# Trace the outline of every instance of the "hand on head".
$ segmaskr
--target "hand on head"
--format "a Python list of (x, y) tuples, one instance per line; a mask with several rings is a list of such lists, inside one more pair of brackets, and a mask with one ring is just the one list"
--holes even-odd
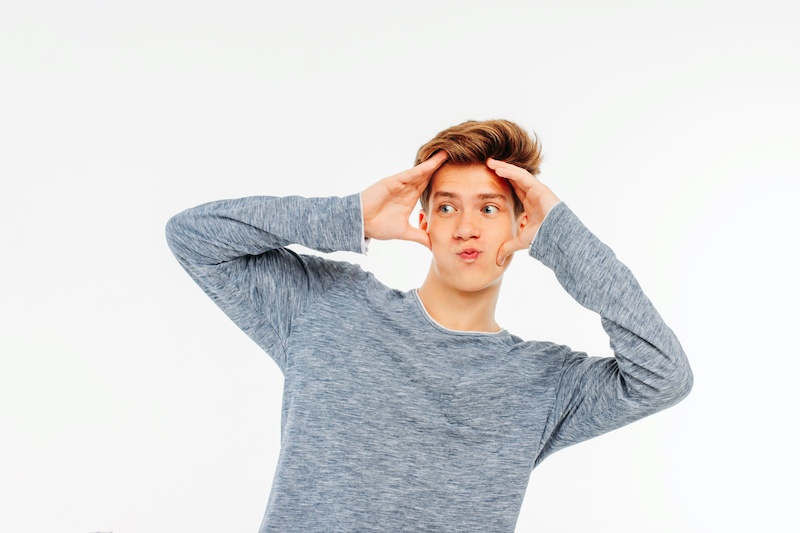
[[(431, 247), (430, 238), (426, 232), (411, 225), (409, 219), (418, 200), (433, 175), (448, 158), (448, 154), (441, 150), (425, 161), (410, 169), (383, 179), (361, 192), (364, 217), (365, 237), (381, 240), (399, 239), (413, 241)], [(559, 200), (555, 194), (528, 171), (512, 164), (489, 158), (486, 164), (497, 176), (508, 180), (524, 207), (526, 220), (515, 238), (502, 244), (495, 260), (500, 266), (516, 251), (528, 248), (547, 213)]]
[(430, 248), (430, 239), (425, 231), (410, 225), (409, 219), (420, 196), (427, 186), (434, 172), (447, 160), (448, 154), (441, 150), (425, 161), (408, 170), (383, 179), (361, 192), (364, 217), (365, 237), (381, 240), (397, 239), (417, 242)]
[(508, 163), (489, 158), (486, 163), (488, 167), (494, 171), (497, 176), (508, 180), (524, 207), (525, 212), (522, 216), (527, 217), (527, 221), (517, 234), (516, 238), (505, 242), (498, 251), (497, 264), (502, 265), (515, 251), (527, 249), (530, 245), (537, 231), (550, 209), (560, 200), (551, 190), (525, 169)]

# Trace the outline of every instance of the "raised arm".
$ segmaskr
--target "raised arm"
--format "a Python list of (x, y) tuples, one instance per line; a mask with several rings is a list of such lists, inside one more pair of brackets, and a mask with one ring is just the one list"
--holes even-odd
[(166, 229), (167, 241), (175, 257), (194, 280), (231, 319), (283, 367), (285, 354), (283, 346), (291, 331), (293, 321), (328, 287), (351, 266), (314, 257), (299, 255), (284, 247), (292, 242), (324, 252), (340, 250), (362, 252), (364, 242), (361, 209), (359, 194), (343, 198), (253, 197), (212, 202), (184, 211), (170, 219)]
[(503, 255), (530, 245), (529, 254), (553, 270), (564, 289), (583, 306), (599, 314), (614, 354), (613, 358), (588, 357), (584, 354), (565, 350), (556, 390), (556, 400), (545, 435), (545, 442), (537, 463), (554, 451), (617, 428), (675, 404), (689, 393), (693, 381), (690, 366), (678, 340), (651, 303), (628, 268), (617, 259), (613, 251), (588, 230), (564, 203), (544, 185), (523, 169), (491, 159), (487, 164), (500, 176), (509, 179), (529, 215), (529, 223), (515, 241), (509, 241), (502, 248), (497, 261), (505, 260)]
[(346, 198), (304, 198), (293, 196), (280, 198), (261, 196), (211, 202), (183, 211), (169, 220), (166, 231), (168, 244), (180, 261), (196, 266), (219, 265), (246, 256), (254, 256), (295, 243), (323, 252), (342, 250), (362, 252), (362, 217), (358, 196), (354, 195)]
[(283, 367), (285, 354), (283, 347), (291, 332), (294, 319), (299, 316), (329, 287), (342, 275), (361, 275), (360, 269), (352, 265), (294, 253), (285, 246), (294, 243), (323, 252), (341, 251), (364, 252), (365, 239), (407, 239), (429, 246), (426, 233), (410, 226), (408, 219), (421, 193), (435, 171), (448, 156), (443, 152), (416, 167), (379, 181), (360, 194), (343, 198), (253, 197), (207, 203), (175, 215), (167, 224), (167, 241), (174, 255), (187, 272), (227, 315)]

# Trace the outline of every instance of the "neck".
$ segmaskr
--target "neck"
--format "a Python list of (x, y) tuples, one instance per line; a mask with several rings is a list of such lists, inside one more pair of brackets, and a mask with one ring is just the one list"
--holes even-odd
[(432, 267), (426, 279), (417, 292), (428, 314), (439, 324), (449, 329), (461, 331), (497, 332), (501, 330), (495, 320), (495, 312), (500, 290), (500, 281), (479, 291), (465, 291), (442, 284), (435, 275)]

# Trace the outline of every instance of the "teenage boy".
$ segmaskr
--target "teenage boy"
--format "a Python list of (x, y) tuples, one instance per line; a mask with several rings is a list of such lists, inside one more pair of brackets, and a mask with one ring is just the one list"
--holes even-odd
[[(683, 351), (630, 272), (536, 176), (541, 152), (537, 141), (509, 121), (468, 122), (443, 131), (419, 150), (416, 167), (380, 181), (358, 194), (342, 198), (254, 197), (208, 203), (174, 216), (167, 226), (168, 243), (180, 263), (222, 310), (275, 360), (284, 375), (280, 455), (261, 532), (416, 531), (513, 531), (532, 469), (551, 453), (621, 426), (677, 403), (691, 390), (692, 374)], [(594, 358), (550, 342), (523, 341), (495, 323), (495, 308), (503, 276), (515, 251), (524, 250), (552, 269), (565, 290), (582, 305), (600, 314), (615, 356)], [(421, 288), (404, 293), (387, 287), (356, 265), (295, 253), (285, 247), (294, 242), (325, 253), (340, 250), (363, 252), (369, 239), (410, 239), (432, 249), (432, 263)], [(407, 223), (418, 199), (422, 205), (418, 229)]]

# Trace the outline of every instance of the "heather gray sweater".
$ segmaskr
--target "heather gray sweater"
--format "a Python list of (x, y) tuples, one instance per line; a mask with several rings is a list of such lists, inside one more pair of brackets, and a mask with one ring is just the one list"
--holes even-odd
[(207, 203), (174, 216), (166, 226), (169, 245), (181, 264), (217, 305), (277, 362), (284, 375), (280, 456), (261, 532), (513, 532), (531, 470), (550, 453), (624, 425), (679, 402), (691, 389), (692, 373), (678, 341), (651, 304), (628, 269), (561, 202), (549, 213), (531, 246), (529, 254), (551, 268), (566, 291), (582, 305), (600, 314), (615, 357), (598, 359), (549, 342), (524, 341), (506, 331), (494, 333), (449, 331), (427, 315), (415, 291), (401, 292), (388, 288), (358, 266), (295, 253), (284, 246), (294, 242), (319, 251), (363, 251), (363, 225), (358, 194), (344, 198), (256, 197)]

